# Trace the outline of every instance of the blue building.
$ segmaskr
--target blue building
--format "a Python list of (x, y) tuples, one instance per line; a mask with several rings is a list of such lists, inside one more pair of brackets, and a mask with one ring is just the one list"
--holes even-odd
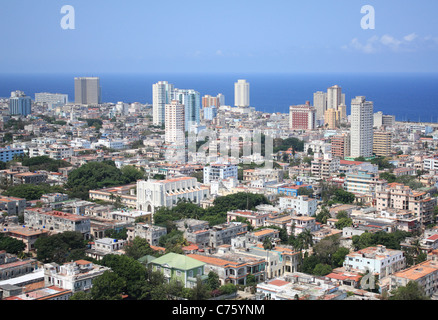
[(14, 159), (14, 156), (20, 156), (24, 155), (24, 150), (21, 148), (12, 148), (8, 147), (6, 148), (1, 148), (0, 151), (0, 161), (3, 162), (8, 162)]
[(203, 108), (204, 112), (204, 120), (212, 121), (217, 115), (217, 108), (215, 106), (211, 106), (209, 107), (205, 107)]
[(292, 185), (284, 185), (278, 188), (277, 191), (278, 194), (282, 194), (288, 196), (294, 196), (294, 197), (298, 196), (298, 191), (301, 187), (302, 188), (312, 189), (312, 187), (313, 186), (304, 184), (301, 182), (296, 182), (296, 184)]
[(32, 102), (31, 98), (25, 95), (24, 92), (20, 91), (16, 91), (11, 93), (11, 97), (9, 100), (9, 110), (11, 115), (19, 115), (26, 116), (32, 113), (31, 109), (32, 107)]

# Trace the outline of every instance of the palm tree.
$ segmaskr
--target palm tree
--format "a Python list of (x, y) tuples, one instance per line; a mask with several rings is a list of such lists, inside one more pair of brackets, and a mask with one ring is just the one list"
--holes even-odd
[(308, 247), (313, 245), (313, 236), (310, 230), (309, 229), (305, 229), (301, 234), (300, 232), (299, 238), (301, 238), (303, 242), (304, 248), (308, 249)]
[(273, 247), (272, 242), (270, 237), (266, 237), (263, 241), (263, 248), (266, 250), (271, 250)]

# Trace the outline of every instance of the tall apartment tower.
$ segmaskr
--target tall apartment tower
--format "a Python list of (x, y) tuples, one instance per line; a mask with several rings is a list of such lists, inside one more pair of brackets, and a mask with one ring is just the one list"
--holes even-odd
[(220, 92), (217, 96), (217, 97), (219, 101), (219, 106), (224, 106), (225, 104), (225, 96), (221, 93)]
[(185, 130), (188, 131), (192, 125), (196, 125), (200, 123), (200, 119), (201, 101), (200, 93), (194, 90), (190, 89), (175, 89), (174, 99), (179, 101), (179, 103), (185, 105)]
[(321, 91), (317, 91), (319, 92), (314, 93), (313, 100), (313, 105), (316, 110), (316, 120), (323, 120), (325, 112), (327, 109), (327, 93)]
[(160, 81), (153, 85), (153, 124), (159, 126), (165, 124), (165, 110), (166, 104), (170, 104), (175, 98), (175, 94), (174, 91), (175, 89), (173, 84), (170, 84), (166, 81)]
[(373, 156), (373, 102), (367, 101), (364, 96), (358, 96), (352, 100), (351, 107), (351, 157), (356, 158), (361, 156), (366, 158)]
[(172, 100), (171, 103), (165, 105), (165, 143), (170, 144), (181, 145), (185, 145), (185, 106), (177, 100)]
[(332, 109), (337, 109), (339, 105), (344, 104), (345, 104), (345, 95), (342, 94), (342, 89), (340, 86), (336, 85), (329, 88), (328, 87), (327, 94), (327, 108)]
[(235, 106), (238, 107), (249, 107), (250, 105), (250, 84), (244, 80), (238, 80), (235, 84)]
[(97, 77), (76, 77), (75, 80), (75, 104), (101, 104), (101, 94), (100, 79)]
[(308, 102), (306, 105), (300, 105), (290, 106), (289, 115), (289, 126), (291, 130), (314, 130), (316, 125), (316, 110)]
[(213, 106), (217, 108), (221, 106), (219, 97), (214, 97), (210, 95), (206, 95), (202, 97), (202, 106), (203, 108), (207, 107), (211, 107)]
[(32, 101), (30, 97), (26, 95), (25, 94), (24, 92), (20, 91), (16, 90), (18, 91), (11, 92), (11, 96), (9, 100), (9, 109), (10, 115), (19, 115), (26, 116), (32, 113)]

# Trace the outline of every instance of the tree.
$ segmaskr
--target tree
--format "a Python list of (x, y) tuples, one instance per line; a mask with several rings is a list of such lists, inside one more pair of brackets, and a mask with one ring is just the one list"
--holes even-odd
[(332, 272), (332, 269), (330, 265), (318, 263), (315, 267), (312, 274), (318, 276), (324, 276)]
[(302, 238), (303, 239), (304, 247), (306, 249), (313, 246), (313, 236), (310, 230), (311, 229), (305, 229), (304, 231), (300, 233), (298, 237)]
[(55, 235), (38, 238), (35, 243), (35, 247), (37, 254), (37, 260), (46, 263), (55, 262), (59, 264), (62, 264), (68, 261), (73, 260), (85, 259), (86, 244), (81, 233), (80, 232), (66, 231)]
[(83, 301), (88, 300), (92, 300), (92, 298), (91, 293), (87, 293), (83, 291), (79, 291), (75, 293), (68, 299), (70, 300)]
[(317, 222), (320, 222), (322, 224), (327, 224), (327, 219), (330, 219), (331, 217), (331, 215), (329, 211), (326, 207), (323, 207), (320, 211), (316, 216), (315, 218)]
[(341, 247), (332, 255), (332, 266), (335, 268), (342, 267), (346, 256), (347, 255), (349, 254), (349, 250), (347, 248)]
[(380, 178), (385, 180), (389, 183), (391, 183), (395, 182), (397, 178), (394, 174), (388, 172), (384, 172), (379, 175)]
[(320, 262), (320, 263), (325, 264), (332, 265), (332, 258), (335, 253), (339, 248), (340, 242), (340, 235), (338, 234), (339, 235), (330, 236), (323, 239), (314, 246), (314, 253), (318, 258)]
[(23, 241), (7, 236), (6, 236), (2, 233), (0, 233), (0, 251), (4, 250), (8, 253), (17, 255), (23, 252), (26, 247), (25, 243)]
[(430, 300), (430, 298), (425, 295), (423, 289), (419, 286), (417, 282), (413, 281), (409, 281), (406, 286), (402, 286), (391, 292), (392, 296), (388, 299), (393, 300), (407, 300), (411, 301), (420, 300)]
[(155, 252), (151, 248), (149, 242), (145, 239), (137, 236), (124, 247), (125, 254), (129, 257), (130, 257), (136, 260), (146, 255), (151, 255)]
[(218, 289), (220, 290), (222, 294), (229, 295), (237, 292), (238, 289), (237, 288), (233, 283), (230, 283), (223, 285)]
[(300, 187), (297, 191), (297, 195), (301, 195), (310, 196), (310, 197), (314, 195), (314, 193), (313, 189), (304, 187)]
[(102, 275), (98, 277), (93, 281), (93, 285), (91, 289), (91, 296), (93, 300), (121, 300), (123, 291), (126, 285), (126, 281), (122, 278), (116, 273), (111, 271), (105, 271)]
[(355, 195), (340, 188), (338, 188), (335, 192), (334, 197), (334, 201), (345, 204), (350, 204), (354, 202), (355, 200)]
[(341, 230), (346, 227), (349, 227), (353, 225), (353, 222), (351, 218), (340, 218), (335, 224), (336, 228), (340, 230)]
[(132, 258), (125, 255), (117, 255), (111, 254), (105, 255), (101, 262), (101, 264), (108, 267), (120, 277), (125, 281), (125, 286), (123, 291), (127, 293), (131, 297), (135, 299), (139, 298), (143, 294), (142, 289), (142, 283), (146, 280), (147, 276), (147, 269), (138, 261)]
[(218, 274), (212, 271), (211, 270), (208, 274), (207, 284), (210, 289), (210, 290), (214, 290), (218, 289), (220, 285), (219, 276)]
[(119, 185), (128, 184), (137, 181), (138, 177), (143, 177), (143, 173), (131, 166), (124, 167), (124, 169), (118, 169), (113, 161), (105, 161), (101, 162), (91, 162), (83, 165), (77, 169), (73, 170), (68, 176), (68, 180), (65, 186), (69, 191), (71, 195), (85, 200), (88, 199), (88, 191), (94, 189), (100, 189), (106, 187), (111, 187)]
[(272, 250), (273, 247), (272, 240), (270, 237), (266, 237), (263, 241), (263, 246), (264, 250)]
[(208, 291), (208, 286), (202, 281), (200, 276), (198, 276), (196, 280), (196, 284), (192, 289), (190, 296), (190, 299), (193, 300), (205, 300), (209, 298), (210, 298), (209, 289)]

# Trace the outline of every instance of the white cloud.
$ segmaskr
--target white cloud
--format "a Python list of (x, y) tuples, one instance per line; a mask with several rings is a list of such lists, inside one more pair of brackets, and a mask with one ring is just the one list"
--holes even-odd
[(415, 33), (411, 33), (411, 34), (405, 36), (404, 39), (405, 41), (410, 42), (416, 39), (419, 36)]
[(398, 39), (388, 34), (381, 36), (374, 36), (368, 39), (364, 42), (362, 42), (356, 38), (355, 38), (347, 45), (342, 46), (342, 49), (347, 50), (359, 51), (367, 54), (371, 54), (380, 52), (384, 52), (389, 50), (395, 52), (407, 52), (417, 50), (421, 48), (431, 47), (431, 46), (435, 47), (438, 43), (437, 38), (431, 37), (432, 36), (424, 37), (419, 37), (416, 33), (412, 33), (405, 36), (401, 39)]

